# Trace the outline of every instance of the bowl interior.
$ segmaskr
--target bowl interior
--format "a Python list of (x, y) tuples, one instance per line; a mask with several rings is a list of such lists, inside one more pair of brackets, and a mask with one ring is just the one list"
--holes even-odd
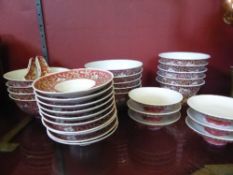
[(194, 52), (163, 52), (165, 53), (161, 53), (160, 52), (159, 57), (169, 59), (185, 60), (202, 60), (210, 58), (210, 55), (202, 53)]
[(133, 100), (139, 103), (147, 105), (162, 106), (171, 105), (176, 104), (181, 102), (183, 98), (182, 94), (173, 90), (168, 89), (164, 88), (152, 87), (141, 87), (143, 88), (138, 88), (133, 90), (129, 92), (129, 97)]

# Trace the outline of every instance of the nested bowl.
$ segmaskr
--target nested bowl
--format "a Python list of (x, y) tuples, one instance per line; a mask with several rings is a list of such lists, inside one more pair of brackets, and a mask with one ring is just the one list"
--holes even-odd
[(172, 66), (163, 64), (159, 64), (158, 67), (160, 69), (167, 70), (165, 71), (172, 72), (176, 72), (174, 73), (179, 72), (186, 73), (190, 72), (195, 73), (206, 72), (207, 70), (208, 69), (204, 66), (199, 66), (201, 67), (197, 66), (192, 67), (190, 66), (191, 67), (179, 66), (174, 66), (176, 65)]
[(168, 72), (164, 70), (159, 70), (157, 71), (157, 75), (158, 75), (162, 77), (173, 79), (182, 80), (193, 80), (202, 79), (206, 78), (206, 74), (204, 73), (180, 73)]
[(39, 110), (37, 105), (36, 100), (32, 99), (34, 100), (27, 100), (17, 99), (13, 97), (10, 94), (9, 96), (16, 104), (20, 109), (21, 110), (26, 113), (34, 116), (39, 114)]
[(197, 95), (192, 97), (187, 100), (187, 104), (199, 114), (205, 117), (206, 121), (210, 122), (209, 123), (221, 126), (233, 126), (233, 98), (224, 96), (216, 95)]
[(22, 100), (35, 100), (35, 95), (32, 93), (27, 94), (23, 94), (9, 93), (9, 96), (15, 99)]
[[(3, 76), (8, 82), (7, 81), (7, 86), (16, 88), (31, 87), (33, 82), (33, 80), (25, 80), (25, 78), (24, 78), (27, 72), (27, 71), (26, 67), (25, 69), (20, 69), (8, 72), (3, 75)], [(50, 67), (49, 70), (50, 68), (49, 72), (51, 73), (55, 72), (59, 72), (63, 71), (68, 70), (67, 68), (57, 67)]]
[(204, 81), (203, 79), (187, 80), (174, 79), (170, 78), (162, 77), (158, 75), (156, 79), (156, 80), (165, 84), (178, 85), (187, 85), (189, 86), (202, 84)]
[(141, 86), (141, 82), (137, 83), (139, 84), (129, 87), (118, 88), (114, 87), (115, 94), (122, 94), (127, 93), (132, 90), (136, 88), (142, 87)]
[(13, 87), (7, 87), (7, 89), (8, 93), (23, 94), (35, 93), (33, 92), (33, 88), (31, 87), (25, 87), (21, 88)]
[(143, 112), (162, 113), (164, 113), (174, 111), (180, 108), (181, 102), (183, 98), (182, 94), (178, 92), (168, 89), (164, 88), (152, 87), (142, 87), (130, 91), (129, 94), (129, 98), (138, 106), (142, 109)]
[(130, 75), (123, 77), (114, 77), (114, 83), (121, 83), (131, 81), (133, 81), (137, 79), (141, 79), (142, 77), (142, 69), (141, 71), (135, 74)]
[(137, 79), (134, 79), (136, 80), (122, 82), (118, 83), (114, 83), (114, 87), (115, 89), (118, 88), (128, 88), (140, 85), (141, 83), (141, 78)]
[(42, 77), (38, 79), (33, 82), (33, 87), (34, 91), (42, 95), (58, 98), (57, 97), (67, 98), (83, 96), (86, 95), (96, 92), (101, 89), (105, 87), (113, 81), (113, 75), (111, 72), (103, 70), (96, 69), (92, 69), (80, 68), (62, 72), (50, 74), (46, 76)]
[(127, 77), (127, 76), (136, 74), (142, 71), (142, 69), (143, 63), (137, 60), (129, 59), (114, 59), (110, 60), (103, 60), (90, 62), (85, 64), (85, 67), (88, 68), (95, 68), (107, 70), (111, 71), (114, 75), (114, 79), (116, 77)]
[(159, 54), (160, 60), (161, 63), (170, 65), (179, 66), (205, 66), (208, 64), (208, 60), (210, 57), (210, 55), (204, 53), (192, 52), (164, 52)]

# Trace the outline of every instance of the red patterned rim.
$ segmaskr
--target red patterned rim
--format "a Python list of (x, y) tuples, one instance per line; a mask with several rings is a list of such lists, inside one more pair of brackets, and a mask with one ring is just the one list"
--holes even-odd
[(55, 86), (60, 83), (62, 83), (69, 80), (77, 80), (84, 79), (93, 81), (96, 83), (90, 88), (77, 91), (71, 91), (75, 93), (78, 92), (82, 92), (87, 91), (96, 90), (106, 85), (113, 80), (113, 75), (111, 72), (103, 70), (97, 69), (83, 68), (79, 68), (81, 69), (75, 69), (67, 71), (56, 73), (50, 74), (34, 81), (33, 85), (32, 85), (35, 91), (46, 94), (55, 94), (60, 95), (65, 94), (69, 94), (72, 92), (59, 92), (59, 91), (55, 89)]

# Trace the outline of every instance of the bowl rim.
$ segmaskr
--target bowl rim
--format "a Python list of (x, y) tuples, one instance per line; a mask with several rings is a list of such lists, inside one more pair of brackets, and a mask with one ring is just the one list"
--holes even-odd
[[(66, 71), (52, 73), (36, 79), (36, 80), (33, 81), (32, 86), (35, 92), (38, 92), (42, 94), (48, 95), (63, 96), (67, 97), (68, 96), (77, 95), (81, 95), (83, 93), (90, 93), (100, 89), (104, 87), (110, 83), (111, 82), (113, 82), (113, 74), (109, 71), (100, 69), (84, 68), (79, 68), (75, 69), (71, 69)], [(97, 86), (91, 87), (93, 88), (78, 91), (66, 92), (49, 91), (41, 90), (36, 88), (36, 84), (40, 81), (42, 81), (48, 77), (55, 76), (53, 75), (64, 73), (74, 72), (81, 71), (81, 70), (94, 71), (104, 72), (105, 73), (110, 75), (110, 78), (105, 82)]]
[[(158, 54), (158, 55), (160, 58), (180, 60), (188, 60), (192, 61), (197, 60), (207, 60), (211, 58), (212, 57), (208, 54), (199, 52), (195, 52), (179, 51), (173, 51), (169, 52), (163, 52)], [(199, 56), (201, 57), (199, 58), (194, 58), (198, 56)], [(189, 58), (191, 57), (191, 54), (193, 58)], [(176, 56), (178, 58), (173, 58)], [(186, 58), (188, 57), (189, 59)], [(187, 56), (188, 55), (190, 56)]]
[(26, 96), (27, 95), (34, 95), (33, 91), (32, 93), (19, 93), (10, 91), (9, 87), (8, 86), (7, 91), (9, 94), (18, 95)]
[[(230, 108), (228, 103), (233, 104), (233, 98), (231, 97), (224, 96), (220, 95), (206, 94), (202, 94), (200, 95), (196, 95), (189, 98), (188, 98), (187, 102), (188, 106), (189, 106), (196, 111), (201, 113), (205, 115), (211, 116), (216, 118), (229, 120), (232, 121), (233, 121), (233, 108)], [(198, 106), (195, 102), (196, 100), (200, 102), (197, 103), (203, 102), (201, 103), (205, 102), (202, 100), (206, 100), (207, 98), (211, 103), (215, 103), (215, 106), (219, 100), (223, 101), (223, 102), (218, 104), (218, 106), (219, 107), (215, 109), (220, 109), (218, 108), (220, 107), (219, 105), (224, 105), (228, 104), (228, 109), (232, 109), (231, 110), (228, 114), (225, 107), (224, 108), (221, 112), (219, 110), (217, 114), (216, 111), (205, 109), (202, 106), (201, 109), (199, 104)], [(201, 101), (198, 100), (201, 99)], [(211, 99), (213, 100), (210, 100)]]
[(162, 62), (159, 58), (158, 63), (160, 64), (168, 66), (172, 66), (183, 67), (188, 67), (186, 68), (193, 67), (204, 67), (208, 65), (209, 63), (208, 62), (204, 64), (194, 65), (182, 65), (176, 64), (178, 65), (167, 63)]
[(200, 73), (204, 73), (208, 71), (208, 69), (206, 66), (205, 69), (201, 71), (198, 71), (194, 72), (196, 71), (192, 72), (194, 71), (186, 72), (176, 71), (166, 70), (162, 68), (158, 65), (157, 67), (159, 71), (160, 70), (171, 73), (176, 73), (185, 74), (189, 74), (198, 73), (196, 74)]
[(184, 87), (189, 88), (196, 87), (200, 87), (204, 85), (205, 84), (205, 80), (202, 80), (204, 81), (200, 84), (192, 85), (187, 85), (173, 84), (161, 82), (162, 81), (158, 80), (157, 76), (155, 80), (159, 83), (165, 85), (173, 86), (178, 87)]
[[(181, 81), (184, 82), (182, 81), (190, 82), (201, 81), (205, 80), (201, 78), (202, 79), (184, 79), (186, 80), (182, 79), (170, 78), (169, 78), (162, 76), (161, 77), (158, 73), (156, 78), (160, 79), (158, 78), (163, 79), (167, 79), (177, 81)], [(161, 80), (161, 82), (162, 82), (162, 81)]]
[(156, 112), (158, 113), (154, 112), (145, 112), (135, 108), (134, 106), (133, 108), (132, 102), (131, 104), (132, 99), (128, 99), (127, 101), (127, 105), (130, 110), (131, 108), (131, 110), (144, 115), (161, 115), (161, 116), (173, 114), (179, 112), (181, 109), (181, 104), (180, 107), (176, 110), (168, 112)]
[(133, 83), (139, 81), (141, 81), (142, 75), (138, 78), (130, 81), (117, 82), (115, 83), (114, 81), (113, 86), (115, 85), (128, 84)]
[[(210, 124), (210, 123), (204, 120), (204, 116), (202, 116), (202, 114), (196, 111), (194, 111), (190, 106), (187, 110), (187, 116), (197, 123), (205, 127), (206, 127), (217, 130), (221, 131), (232, 132), (233, 132), (233, 126), (230, 127), (229, 125), (229, 127), (225, 126), (219, 126), (214, 124)], [(196, 115), (200, 117), (196, 117), (193, 115)]]
[[(153, 107), (160, 106), (158, 107), (164, 106), (168, 106), (178, 104), (183, 100), (183, 95), (180, 93), (174, 90), (169, 89), (160, 87), (139, 87), (141, 88), (137, 88), (130, 91), (128, 95), (129, 95), (129, 98), (138, 103), (144, 105), (155, 106)], [(171, 95), (177, 96), (176, 97), (176, 99), (172, 101), (167, 102), (162, 104), (160, 104), (157, 102), (145, 102), (145, 100), (141, 100), (141, 98), (139, 98), (137, 94), (138, 94), (142, 93), (140, 92), (143, 91), (145, 95), (145, 91), (146, 92), (151, 95), (155, 94), (156, 92), (157, 97), (164, 98), (165, 96), (168, 97), (164, 94), (169, 93)], [(158, 93), (159, 92), (161, 93)]]
[(114, 79), (119, 79), (117, 80), (121, 79), (132, 78), (130, 77), (139, 76), (139, 74), (141, 78), (143, 72), (143, 68), (141, 68), (140, 72), (138, 72), (134, 74), (130, 74), (126, 76), (121, 76), (123, 77), (119, 76), (114, 76)]
[[(89, 62), (84, 65), (84, 67), (89, 68), (93, 68), (95, 67), (101, 69), (112, 71), (114, 72), (115, 71), (120, 71), (129, 70), (142, 67), (143, 66), (143, 62), (139, 61), (139, 60), (134, 58), (130, 59), (120, 58), (122, 59), (106, 59), (94, 61)], [(120, 67), (116, 65), (116, 62), (120, 62), (123, 65), (129, 64), (129, 62), (134, 64), (134, 63), (138, 65), (134, 66), (126, 67)], [(112, 66), (115, 68), (107, 67), (107, 65), (105, 65), (103, 68), (103, 65), (101, 66), (93, 66), (96, 64), (110, 64), (110, 66)], [(117, 66), (115, 67), (113, 66)]]
[(138, 123), (149, 126), (167, 126), (172, 124), (178, 121), (181, 117), (181, 113), (179, 111), (179, 115), (175, 116), (177, 117), (171, 118), (167, 117), (170, 118), (166, 121), (158, 121), (153, 123), (153, 122), (144, 121), (137, 119), (130, 114), (130, 108), (128, 111), (128, 115), (130, 118)]
[(129, 86), (121, 88), (114, 87), (114, 90), (131, 90), (132, 88), (136, 88), (142, 85), (142, 83), (140, 79), (139, 83), (133, 86)]
[(36, 100), (34, 99), (28, 100), (18, 99), (11, 96), (11, 94), (8, 94), (8, 95), (10, 98), (11, 99), (15, 101), (22, 102), (36, 102)]

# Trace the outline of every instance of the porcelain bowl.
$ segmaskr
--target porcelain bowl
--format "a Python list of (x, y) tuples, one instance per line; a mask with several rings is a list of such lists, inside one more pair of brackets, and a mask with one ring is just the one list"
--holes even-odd
[(143, 109), (143, 112), (164, 113), (174, 111), (181, 107), (180, 106), (183, 98), (183, 97), (181, 93), (168, 89), (164, 88), (152, 87), (142, 87), (130, 91), (129, 93), (129, 97), (133, 102), (136, 105), (142, 109)]
[(198, 73), (207, 71), (207, 68), (204, 66), (197, 67), (199, 66), (193, 67), (177, 66), (173, 66), (161, 64), (158, 65), (159, 69), (161, 69), (165, 70), (169, 72), (176, 72), (174, 73), (179, 72), (186, 73), (190, 72), (194, 73)]
[(139, 72), (135, 74), (130, 75), (123, 77), (114, 77), (114, 78), (113, 81), (114, 79), (114, 84), (119, 83), (121, 83), (133, 81), (137, 79), (141, 79), (142, 77), (142, 71)]
[(136, 88), (142, 87), (141, 86), (141, 82), (139, 82), (139, 84), (129, 87), (119, 88), (114, 87), (115, 94), (122, 94), (127, 93), (132, 90)]
[(172, 72), (168, 72), (164, 70), (158, 70), (157, 72), (157, 76), (158, 75), (162, 77), (174, 79), (181, 80), (191, 80), (202, 79), (206, 78), (206, 74), (204, 73), (182, 73), (176, 72), (178, 73)]
[(186, 80), (174, 79), (162, 77), (158, 75), (156, 79), (158, 82), (161, 82), (165, 84), (178, 85), (185, 85), (183, 86), (187, 85), (189, 86), (202, 84), (204, 81), (203, 79), (190, 80)]
[(130, 59), (113, 59), (111, 60), (103, 60), (90, 62), (85, 64), (85, 67), (88, 68), (95, 68), (107, 70), (111, 71), (114, 75), (114, 78), (119, 77), (127, 77), (130, 75), (138, 74), (138, 73), (142, 71), (142, 68), (143, 64), (141, 61)]
[(118, 83), (114, 83), (115, 90), (117, 88), (128, 88), (140, 85), (141, 83), (141, 78), (138, 78), (140, 79), (136, 79), (131, 81), (122, 82)]
[[(8, 82), (7, 81), (7, 86), (17, 88), (17, 87), (19, 88), (28, 87), (28, 88), (32, 86), (33, 80), (25, 80), (25, 78), (24, 78), (27, 72), (27, 71), (26, 67), (25, 69), (20, 69), (8, 72), (3, 75), (3, 76)], [(50, 67), (49, 73), (50, 71), (50, 73), (59, 72), (63, 71), (68, 70), (67, 68), (59, 67)]]
[(17, 99), (13, 97), (10, 94), (9, 96), (16, 104), (20, 109), (21, 110), (26, 113), (30, 115), (37, 116), (39, 114), (39, 110), (37, 105), (36, 100), (23, 100)]
[(113, 79), (113, 75), (111, 72), (103, 70), (95, 69), (91, 69), (81, 68), (79, 69), (75, 69), (57, 73), (50, 74), (46, 76), (42, 77), (38, 79), (33, 82), (33, 88), (36, 93), (46, 96), (57, 98), (68, 98), (73, 97), (71, 98), (78, 97), (88, 95), (94, 93), (112, 83)]
[(33, 93), (31, 94), (32, 93), (28, 94), (21, 94), (9, 93), (9, 96), (15, 99), (20, 100), (35, 100), (35, 95)]
[(165, 64), (177, 66), (205, 66), (208, 64), (208, 60), (210, 57), (210, 55), (204, 53), (192, 52), (164, 52), (159, 54), (160, 60), (160, 62)]
[(7, 89), (8, 93), (17, 94), (30, 94), (34, 93), (33, 90), (33, 88), (32, 87), (24, 88), (9, 87), (7, 87)]

